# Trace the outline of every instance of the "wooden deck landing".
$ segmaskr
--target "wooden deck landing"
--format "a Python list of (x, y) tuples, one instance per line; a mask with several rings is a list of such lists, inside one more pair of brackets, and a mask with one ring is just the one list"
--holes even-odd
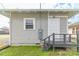
[[(74, 42), (70, 39), (73, 39), (71, 38), (71, 34), (57, 34), (53, 33), (53, 34), (49, 36), (44, 39), (43, 38), (44, 44), (44, 49), (47, 50), (51, 47), (54, 47), (52, 48), (57, 47), (71, 47), (75, 46), (76, 47), (77, 46), (78, 48), (77, 42), (78, 41)], [(57, 37), (58, 35), (59, 37), (60, 38)], [(77, 39), (78, 39), (78, 38), (77, 37)]]
[[(62, 41), (55, 41), (54, 44), (51, 40), (49, 45), (56, 47), (70, 47), (78, 45), (77, 44), (73, 42), (70, 42), (66, 41), (65, 43)], [(48, 44), (48, 43), (47, 42), (47, 44)]]
[(47, 41), (44, 45), (44, 50), (48, 50), (50, 47), (54, 47), (52, 48), (57, 47), (66, 47), (64, 48), (68, 47), (67, 48), (73, 47), (77, 47), (77, 43), (73, 42), (68, 42), (68, 41), (64, 43), (63, 41), (55, 41), (54, 44), (51, 40), (49, 44)]

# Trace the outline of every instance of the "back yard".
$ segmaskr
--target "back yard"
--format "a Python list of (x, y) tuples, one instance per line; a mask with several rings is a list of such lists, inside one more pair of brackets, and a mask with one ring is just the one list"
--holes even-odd
[[(51, 49), (48, 51), (43, 51), (41, 47), (39, 46), (13, 46), (6, 48), (7, 49), (0, 50), (0, 56), (71, 56), (75, 55), (73, 56), (79, 55), (78, 51), (77, 53), (76, 50), (76, 48), (72, 48), (72, 49), (67, 48), (66, 50), (60, 49), (55, 49), (53, 52), (53, 49)], [(9, 35), (0, 35), (0, 48), (1, 48), (9, 43), (8, 40), (9, 42)]]

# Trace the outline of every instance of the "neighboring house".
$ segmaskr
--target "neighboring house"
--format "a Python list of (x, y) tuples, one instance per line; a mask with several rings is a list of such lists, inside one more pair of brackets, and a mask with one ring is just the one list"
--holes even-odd
[(69, 34), (76, 34), (77, 31), (79, 31), (79, 22), (78, 22), (71, 24), (68, 26)]
[(45, 38), (53, 33), (60, 34), (67, 34), (68, 32), (68, 28), (67, 24), (68, 18), (69, 18), (77, 13), (78, 13), (79, 10), (71, 9), (5, 9), (5, 12), (3, 13), (2, 14), (8, 17), (10, 17), (10, 43), (13, 45), (28, 45), (40, 43), (40, 39), (43, 38)]
[(7, 27), (4, 27), (0, 28), (0, 34), (9, 34), (9, 28)]

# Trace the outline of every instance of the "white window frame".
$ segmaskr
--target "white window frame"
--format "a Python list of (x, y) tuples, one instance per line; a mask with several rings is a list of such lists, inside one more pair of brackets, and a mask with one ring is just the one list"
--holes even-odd
[[(35, 30), (35, 18), (24, 18), (24, 30)], [(33, 29), (26, 29), (26, 25), (25, 27), (26, 23), (26, 20), (31, 20), (29, 19), (33, 20)]]

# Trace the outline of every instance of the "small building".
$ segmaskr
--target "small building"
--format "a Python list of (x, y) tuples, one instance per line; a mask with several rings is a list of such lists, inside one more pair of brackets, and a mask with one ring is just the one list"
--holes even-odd
[(77, 23), (70, 24), (68, 27), (69, 30), (69, 34), (76, 34), (77, 31), (79, 31), (79, 22), (75, 22)]
[[(10, 18), (10, 45), (31, 45), (35, 44), (40, 43), (40, 39), (43, 39), (54, 33), (59, 34), (67, 34), (68, 32), (68, 25), (67, 23), (69, 22), (67, 22), (70, 17), (73, 16), (79, 12), (79, 10), (75, 9), (55, 9), (49, 8), (51, 9), (47, 8), (48, 9), (44, 8), (40, 9), (40, 8), (35, 8), (31, 7), (33, 8), (16, 9), (3, 9), (1, 10), (5, 12), (0, 13)], [(40, 5), (38, 6), (40, 7)]]

